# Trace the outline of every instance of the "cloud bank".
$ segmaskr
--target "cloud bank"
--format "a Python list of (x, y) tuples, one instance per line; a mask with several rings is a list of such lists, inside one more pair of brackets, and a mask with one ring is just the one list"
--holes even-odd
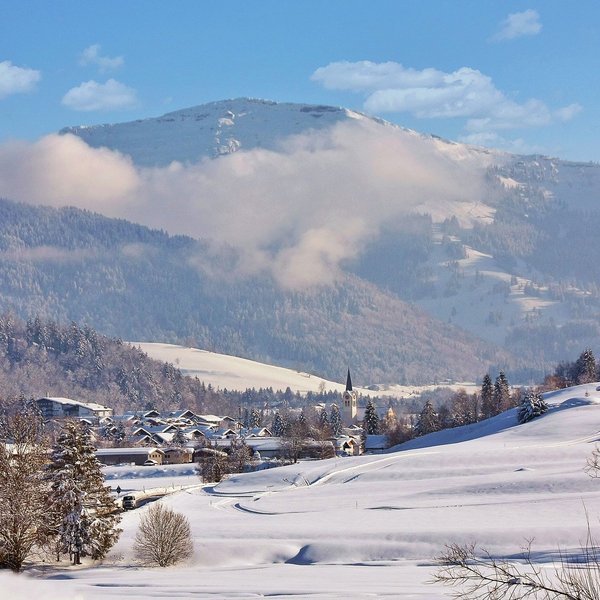
[(581, 110), (581, 106), (576, 103), (553, 110), (540, 100), (532, 99), (519, 103), (509, 98), (496, 88), (491, 78), (475, 69), (464, 67), (449, 73), (431, 68), (416, 70), (395, 62), (375, 63), (368, 61), (351, 62), (344, 61), (331, 63), (314, 71), (311, 79), (329, 89), (344, 90), (366, 93), (364, 108), (374, 114), (398, 112), (407, 112), (418, 118), (465, 118), (467, 132), (492, 131), (528, 127), (537, 127), (570, 120)]
[(85, 82), (69, 90), (62, 99), (61, 103), (65, 106), (74, 110), (81, 111), (90, 111), (124, 109), (136, 106), (137, 102), (137, 96), (135, 90), (113, 79), (110, 79), (103, 84), (92, 80)]
[(41, 78), (41, 73), (37, 70), (15, 66), (9, 61), (2, 61), (0, 64), (0, 99), (13, 94), (30, 92), (34, 90), (36, 85)]
[(343, 261), (356, 257), (378, 234), (381, 227), (412, 211), (440, 212), (440, 217), (461, 213), (461, 207), (478, 203), (484, 172), (481, 155), (408, 132), (365, 122), (338, 124), (330, 130), (308, 133), (287, 139), (279, 152), (256, 149), (190, 165), (175, 163), (163, 168), (136, 168), (128, 157), (105, 149), (92, 149), (74, 135), (50, 135), (34, 143), (11, 143), (0, 147), (0, 196), (31, 203), (58, 206), (73, 205), (169, 231), (229, 244), (241, 251), (237, 273), (269, 272), (286, 288), (301, 288), (334, 280)]

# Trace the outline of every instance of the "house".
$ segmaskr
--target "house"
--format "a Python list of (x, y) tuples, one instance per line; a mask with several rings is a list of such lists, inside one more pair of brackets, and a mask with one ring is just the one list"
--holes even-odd
[(336, 449), (336, 453), (342, 455), (360, 455), (362, 450), (360, 441), (353, 437), (349, 436), (340, 436), (334, 440), (335, 445)]
[(113, 409), (94, 403), (86, 403), (62, 397), (45, 397), (37, 400), (36, 402), (44, 420), (60, 418), (93, 418), (97, 419), (102, 418), (113, 416)]
[(387, 436), (379, 434), (378, 435), (372, 434), (367, 434), (365, 441), (365, 452), (370, 453), (383, 453), (389, 446)]
[(222, 417), (220, 416), (208, 414), (208, 415), (197, 415), (198, 424), (206, 426), (212, 426), (216, 427), (220, 429), (230, 429), (239, 430), (240, 426), (239, 422), (235, 419), (231, 417), (227, 416)]
[(263, 437), (272, 437), (273, 435), (269, 429), (265, 427), (254, 427), (256, 428), (245, 429), (240, 432), (246, 439), (250, 438)]
[(133, 463), (137, 465), (142, 465), (151, 459), (157, 464), (162, 464), (165, 456), (164, 451), (155, 447), (145, 448), (136, 447), (134, 448), (105, 448), (96, 450), (96, 457), (103, 465), (127, 464)]
[(162, 450), (164, 454), (163, 464), (176, 464), (191, 463), (193, 459), (194, 453), (194, 448), (185, 448), (171, 447), (169, 448), (163, 448)]

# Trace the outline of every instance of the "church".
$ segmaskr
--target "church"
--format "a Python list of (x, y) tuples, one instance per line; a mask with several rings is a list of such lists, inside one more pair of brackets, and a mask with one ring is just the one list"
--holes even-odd
[(341, 414), (342, 422), (345, 427), (349, 427), (357, 424), (357, 393), (353, 390), (350, 372), (348, 368), (346, 387), (342, 397), (343, 399)]

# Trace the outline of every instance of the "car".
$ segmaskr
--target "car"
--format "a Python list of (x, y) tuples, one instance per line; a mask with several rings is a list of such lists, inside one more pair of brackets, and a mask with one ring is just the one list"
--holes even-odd
[(147, 459), (143, 464), (145, 466), (156, 466), (158, 463), (155, 461), (151, 459)]

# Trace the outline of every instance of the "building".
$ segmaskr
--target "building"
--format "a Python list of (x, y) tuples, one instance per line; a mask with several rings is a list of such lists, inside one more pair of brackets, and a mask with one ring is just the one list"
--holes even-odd
[(96, 450), (96, 457), (103, 465), (129, 464), (133, 463), (137, 465), (143, 465), (149, 461), (152, 461), (157, 464), (162, 464), (164, 460), (165, 454), (163, 450), (156, 448), (142, 448), (137, 447), (133, 448), (105, 448)]
[(344, 426), (348, 427), (357, 423), (357, 393), (353, 390), (350, 372), (348, 368), (346, 387), (342, 397), (343, 398), (341, 414), (342, 422)]
[(37, 400), (37, 404), (44, 420), (60, 418), (98, 418), (112, 417), (113, 413), (113, 409), (94, 403), (86, 403), (66, 398), (58, 397), (45, 397)]

